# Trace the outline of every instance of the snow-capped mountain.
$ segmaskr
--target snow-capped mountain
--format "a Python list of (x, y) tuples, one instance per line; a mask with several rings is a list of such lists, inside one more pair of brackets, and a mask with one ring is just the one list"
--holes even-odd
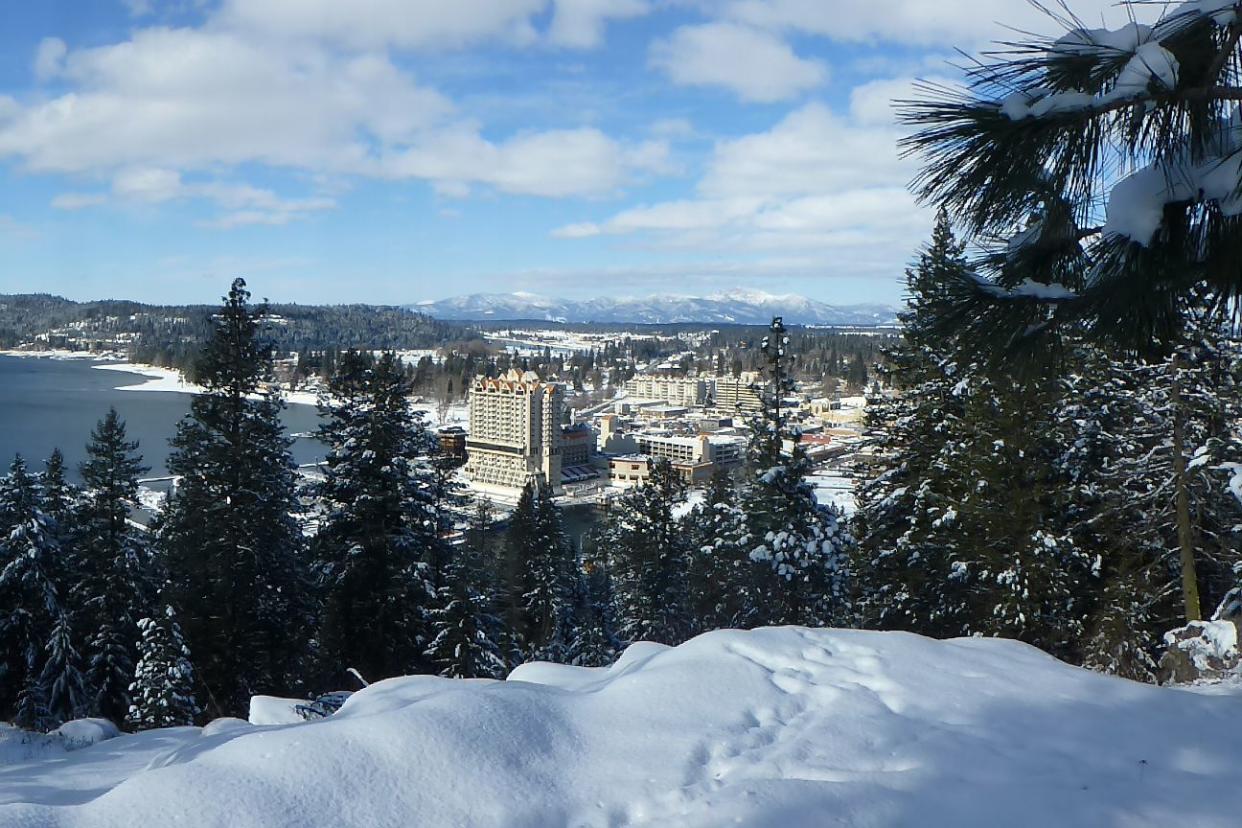
[(524, 292), (501, 294), (477, 294), (415, 304), (409, 307), (438, 319), (472, 321), (503, 320), (540, 320), (579, 323), (637, 323), (642, 324), (707, 323), (766, 324), (775, 316), (783, 316), (788, 324), (873, 326), (895, 324), (897, 307), (880, 304), (831, 305), (794, 294), (777, 295), (754, 290), (739, 289), (701, 297), (677, 295), (660, 295), (643, 298), (598, 298), (580, 301), (552, 298)]

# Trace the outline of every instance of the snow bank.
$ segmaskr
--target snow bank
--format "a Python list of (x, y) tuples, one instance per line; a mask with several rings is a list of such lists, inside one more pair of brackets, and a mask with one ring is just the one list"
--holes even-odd
[(1136, 684), (1071, 668), (1032, 648), (1011, 641), (972, 639), (938, 642), (907, 634), (781, 628), (709, 633), (673, 650), (648, 643), (630, 648), (613, 668), (592, 670), (537, 664), (519, 668), (507, 682), (414, 676), (381, 681), (353, 695), (334, 717), (300, 724), (149, 731), (47, 760), (32, 759), (0, 768), (1, 825), (56, 826), (208, 825), (213, 826), (548, 826), (554, 825), (779, 826), (1234, 826), (1241, 811), (1242, 704), (1237, 697), (1208, 696)]
[(249, 723), (255, 725), (270, 725), (289, 724), (301, 722), (303, 718), (297, 712), (296, 707), (307, 703), (306, 699), (289, 699), (262, 695), (258, 695), (251, 698), (248, 716)]
[(66, 722), (50, 734), (61, 739), (67, 752), (90, 746), (119, 736), (120, 732), (116, 725), (109, 720), (98, 718), (84, 718)]
[[(204, 388), (185, 379), (180, 371), (173, 369), (136, 363), (121, 362), (96, 365), (91, 367), (101, 370), (106, 370), (138, 375), (146, 379), (142, 382), (118, 386), (116, 390), (129, 391), (164, 392), (196, 394), (203, 393)], [(294, 391), (282, 390), (281, 395), (288, 404), (316, 406), (318, 402), (317, 394), (307, 391)], [(251, 399), (258, 399), (260, 395), (252, 395)]]

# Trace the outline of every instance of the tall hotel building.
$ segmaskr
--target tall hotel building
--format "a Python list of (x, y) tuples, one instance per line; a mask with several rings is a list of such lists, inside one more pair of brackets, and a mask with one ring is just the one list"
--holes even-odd
[(561, 483), (563, 391), (559, 385), (541, 382), (533, 372), (522, 373), (512, 370), (500, 378), (477, 377), (469, 393), (469, 432), (466, 442), (467, 459), (465, 470), (472, 483), (510, 489), (520, 489), (532, 478), (543, 480), (558, 490)]

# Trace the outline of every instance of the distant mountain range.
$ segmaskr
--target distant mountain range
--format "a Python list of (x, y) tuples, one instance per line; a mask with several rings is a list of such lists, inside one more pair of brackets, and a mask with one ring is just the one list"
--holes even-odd
[(831, 305), (792, 294), (777, 295), (751, 290), (738, 289), (702, 297), (670, 295), (641, 298), (601, 298), (579, 301), (551, 298), (523, 292), (504, 294), (475, 294), (436, 301), (425, 301), (407, 307), (441, 320), (490, 321), (542, 320), (569, 323), (626, 323), (649, 324), (698, 323), (729, 324), (768, 324), (774, 316), (782, 316), (788, 324), (870, 326), (896, 324), (897, 307), (881, 304)]

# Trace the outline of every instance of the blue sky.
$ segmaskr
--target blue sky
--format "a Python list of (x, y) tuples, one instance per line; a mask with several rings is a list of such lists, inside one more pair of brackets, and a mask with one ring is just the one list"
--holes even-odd
[[(736, 287), (803, 294), (836, 304), (900, 299), (903, 267), (927, 234), (931, 216), (905, 192), (915, 166), (898, 158), (890, 100), (909, 93), (914, 78), (953, 78), (951, 47), (975, 50), (1007, 32), (994, 21), (1049, 32), (1056, 28), (1022, 0), (221, 0), (16, 0), (0, 3), (0, 292), (49, 291), (77, 298), (125, 297), (156, 301), (214, 301), (234, 275), (246, 275), (256, 294), (281, 301), (405, 303), (475, 292), (531, 291), (558, 296), (704, 294)], [(1074, 3), (1082, 19), (1122, 22), (1110, 0)]]

